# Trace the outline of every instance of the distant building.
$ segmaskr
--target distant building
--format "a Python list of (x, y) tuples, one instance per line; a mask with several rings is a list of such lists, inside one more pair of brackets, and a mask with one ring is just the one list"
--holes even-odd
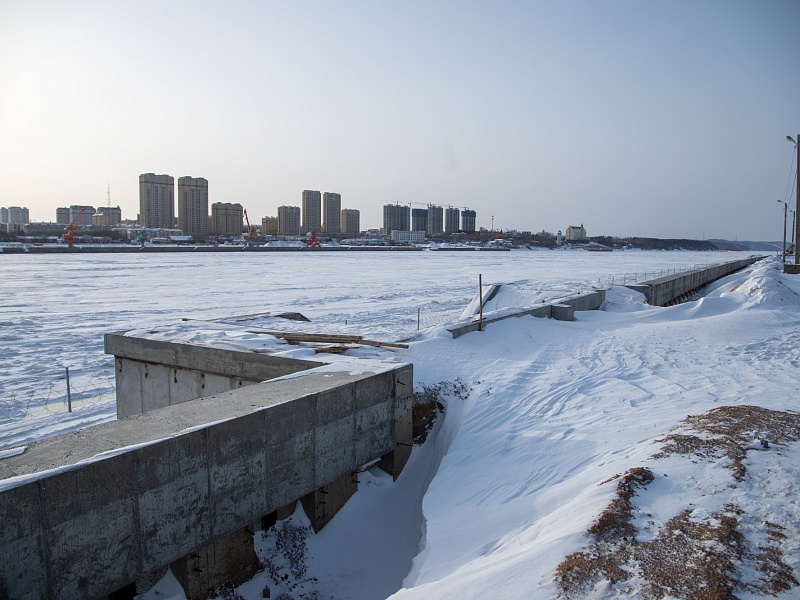
[(312, 231), (320, 231), (322, 225), (321, 216), (321, 193), (318, 191), (304, 190), (302, 194), (302, 230), (304, 234)]
[(241, 236), (244, 222), (243, 217), (243, 208), (241, 204), (237, 203), (213, 203), (211, 206), (210, 233), (219, 236)]
[(428, 210), (428, 221), (426, 231), (428, 235), (438, 235), (444, 232), (443, 208), (441, 206), (429, 205)]
[(277, 236), (279, 232), (279, 221), (278, 217), (272, 217), (268, 216), (262, 218), (262, 226), (261, 230), (263, 235), (268, 236)]
[(301, 208), (293, 206), (280, 206), (278, 209), (278, 235), (285, 236), (298, 236), (301, 232)]
[(69, 207), (58, 207), (56, 210), (56, 223), (65, 225), (69, 223)]
[(92, 225), (92, 217), (96, 214), (96, 210), (93, 206), (83, 205), (72, 205), (68, 208), (69, 214), (69, 219), (68, 223), (72, 223), (74, 222), (79, 226), (83, 227)]
[(343, 209), (341, 212), (340, 222), (342, 227), (342, 233), (350, 235), (358, 234), (360, 231), (360, 211), (356, 209)]
[(567, 241), (578, 241), (587, 239), (586, 231), (582, 223), (579, 227), (573, 226), (568, 226), (566, 230), (566, 237), (565, 235)]
[(324, 192), (322, 201), (323, 223), (323, 231), (328, 234), (336, 235), (342, 233), (341, 222), (341, 195), (337, 193)]
[(208, 181), (204, 178), (195, 178), (188, 176), (178, 178), (178, 228), (188, 235), (198, 238), (204, 238), (208, 235), (209, 217)]
[(426, 209), (415, 208), (411, 210), (411, 231), (426, 231), (428, 226), (428, 210)]
[(403, 231), (393, 230), (391, 233), (391, 240), (400, 243), (422, 243), (425, 241), (426, 233), (425, 231)]
[(462, 211), (461, 212), (461, 231), (468, 233), (476, 233), (476, 211), (467, 209)]
[(383, 231), (387, 236), (393, 231), (410, 231), (410, 207), (397, 204), (388, 204), (383, 206)]
[(106, 227), (115, 226), (120, 224), (122, 220), (121, 213), (121, 209), (119, 206), (113, 207), (105, 206), (107, 207), (98, 207), (97, 212), (91, 216), (91, 222), (93, 226)]
[(30, 223), (29, 213), (29, 209), (25, 207), (18, 207), (13, 206), (5, 208), (0, 208), (0, 223), (7, 225), (24, 225)]
[(28, 223), (22, 227), (22, 232), (27, 235), (34, 236), (50, 236), (60, 238), (64, 231), (63, 225), (56, 223), (38, 222), (36, 223)]
[(167, 175), (158, 175), (151, 173), (139, 175), (139, 189), (140, 197), (139, 222), (141, 227), (148, 228), (174, 228), (175, 224), (174, 193), (174, 177)]
[(444, 220), (444, 232), (450, 234), (457, 233), (459, 230), (459, 217), (460, 213), (458, 208), (448, 207), (450, 208), (445, 209)]

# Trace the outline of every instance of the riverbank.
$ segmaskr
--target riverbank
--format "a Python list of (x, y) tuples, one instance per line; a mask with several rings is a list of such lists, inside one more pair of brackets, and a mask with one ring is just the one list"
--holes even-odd
[(510, 248), (486, 247), (445, 247), (431, 248), (412, 246), (323, 246), (319, 247), (267, 246), (224, 246), (154, 245), (145, 246), (131, 245), (83, 245), (70, 247), (61, 245), (39, 246), (33, 246), (0, 248), (0, 255), (7, 254), (94, 254), (101, 253), (124, 254), (149, 253), (226, 253), (257, 252), (276, 253), (299, 252), (318, 253), (323, 252), (415, 252), (429, 250), (440, 252), (482, 251), (487, 252), (508, 252)]

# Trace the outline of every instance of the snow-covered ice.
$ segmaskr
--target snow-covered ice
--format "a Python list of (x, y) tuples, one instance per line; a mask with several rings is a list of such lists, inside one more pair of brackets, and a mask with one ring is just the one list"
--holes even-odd
[[(57, 288), (44, 285), (42, 294), (12, 291), (0, 317), (10, 333), (2, 339), (0, 385), (13, 391), (31, 371), (30, 363), (59, 365), (80, 358), (90, 371), (99, 373), (110, 359), (101, 354), (103, 332), (175, 323), (182, 317), (208, 320), (261, 312), (300, 311), (313, 321), (290, 327), (392, 340), (410, 336), (408, 349), (367, 348), (364, 352), (375, 359), (413, 362), (416, 386), (460, 379), (470, 390), (464, 399), (450, 396), (445, 415), (426, 444), (413, 452), (410, 463), (396, 483), (376, 470), (363, 472), (359, 492), (319, 535), (307, 534), (304, 580), (288, 597), (349, 598), (557, 598), (556, 570), (562, 559), (592, 543), (586, 532), (613, 499), (620, 475), (639, 467), (651, 469), (655, 480), (635, 496), (633, 521), (642, 544), (662, 534), (659, 526), (689, 506), (694, 520), (709, 517), (731, 502), (743, 509), (739, 529), (755, 545), (764, 541), (763, 521), (779, 526), (784, 537), (778, 544), (793, 577), (800, 579), (800, 509), (798, 502), (797, 442), (760, 446), (756, 430), (746, 453), (746, 476), (737, 482), (723, 463), (674, 457), (654, 458), (665, 437), (687, 417), (725, 406), (754, 406), (779, 411), (797, 411), (800, 355), (800, 278), (781, 274), (774, 258), (712, 284), (698, 300), (667, 308), (649, 307), (640, 295), (618, 285), (609, 289), (604, 310), (578, 313), (573, 323), (526, 317), (505, 320), (454, 340), (440, 325), (415, 333), (418, 307), (435, 306), (442, 321), (457, 318), (477, 293), (477, 274), (487, 283), (509, 284), (490, 309), (500, 310), (586, 289), (611, 276), (740, 258), (734, 253), (630, 252), (515, 252), (473, 256), (430, 252), (397, 256), (215, 256), (146, 258), (148, 265), (123, 256), (96, 259), (110, 275), (106, 286), (90, 260), (44, 259), (86, 288), (65, 305)], [(29, 284), (38, 277), (53, 283), (38, 257), (5, 257), (0, 266)], [(635, 579), (624, 586), (600, 582), (592, 598), (639, 598)], [(36, 436), (34, 426), (19, 436), (13, 422), (0, 425), (0, 449), (18, 445)], [(258, 598), (265, 586), (288, 594), (264, 572), (237, 591), (245, 598)], [(233, 332), (226, 341), (249, 347), (257, 341)], [(753, 581), (752, 565), (742, 564), (741, 580)], [(303, 529), (303, 517), (297, 513), (286, 525)], [(269, 552), (271, 539), (257, 540), (261, 554)], [(55, 426), (55, 415), (43, 420), (40, 432)], [(737, 597), (760, 597), (754, 590), (742, 589)], [(221, 332), (200, 324), (189, 331)], [(796, 586), (778, 597), (798, 597)], [(25, 319), (29, 333), (15, 325)]]

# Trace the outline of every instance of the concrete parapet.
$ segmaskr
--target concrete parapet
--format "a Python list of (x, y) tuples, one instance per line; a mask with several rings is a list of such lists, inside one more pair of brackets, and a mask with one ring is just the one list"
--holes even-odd
[(185, 557), (215, 552), (213, 544), (306, 495), (349, 475), (362, 465), (411, 444), (410, 421), (403, 420), (411, 390), (412, 366), (402, 364), (359, 374), (318, 369), (297, 376), (260, 383), (57, 436), (31, 444), (23, 454), (0, 460), (0, 517), (4, 525), (0, 534), (0, 597), (28, 599), (98, 598)]
[(597, 290), (562, 299), (558, 301), (559, 304), (572, 306), (575, 312), (581, 311), (598, 310), (605, 300), (605, 290)]
[(188, 344), (179, 344), (128, 336), (121, 333), (105, 334), (105, 353), (115, 355), (117, 417), (122, 418), (159, 408), (230, 390), (317, 367), (321, 363), (248, 352), (218, 349)]

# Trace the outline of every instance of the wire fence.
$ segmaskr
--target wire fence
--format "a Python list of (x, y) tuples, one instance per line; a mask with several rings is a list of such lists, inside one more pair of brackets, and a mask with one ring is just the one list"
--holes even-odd
[(603, 276), (598, 279), (598, 285), (602, 286), (619, 285), (625, 285), (635, 283), (648, 281), (659, 278), (714, 266), (721, 263), (706, 263), (682, 267), (664, 268), (651, 271), (628, 273), (620, 275)]
[(79, 369), (71, 369), (65, 367), (59, 369), (61, 376), (51, 372), (50, 382), (45, 385), (27, 386), (23, 389), (3, 393), (0, 397), (0, 421), (14, 421), (60, 413), (69, 413), (84, 407), (115, 400), (116, 396), (115, 381), (113, 370), (109, 373), (82, 375)]

